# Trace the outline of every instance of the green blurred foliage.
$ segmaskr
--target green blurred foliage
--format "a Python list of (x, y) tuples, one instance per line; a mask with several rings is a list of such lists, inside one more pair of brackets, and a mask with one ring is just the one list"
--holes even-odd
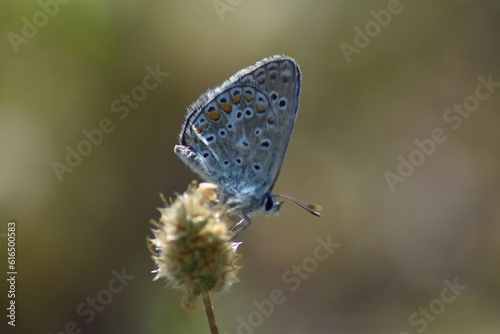
[[(8, 220), (17, 221), (17, 326), (6, 333), (60, 333), (71, 320), (85, 333), (209, 333), (201, 306), (190, 314), (180, 308), (180, 294), (152, 280), (154, 267), (145, 243), (150, 228), (149, 219), (158, 218), (159, 192), (168, 196), (183, 191), (195, 175), (172, 153), (188, 105), (207, 89), (216, 86), (238, 70), (277, 53), (294, 57), (301, 67), (303, 78), (300, 112), (289, 150), (275, 191), (323, 205), (323, 215), (319, 220), (287, 202), (280, 216), (254, 218), (252, 226), (242, 234), (240, 281), (229, 294), (213, 298), (221, 332), (236, 333), (242, 321), (257, 321), (255, 303), (270, 298), (271, 290), (280, 289), (287, 298), (253, 330), (257, 333), (411, 333), (494, 333), (500, 326), (500, 153), (500, 86), (454, 129), (443, 118), (446, 111), (475, 93), (479, 76), (500, 81), (499, 62), (500, 4), (496, 1), (401, 1), (399, 13), (393, 15), (348, 62), (340, 47), (342, 42), (355, 46), (355, 26), (363, 30), (393, 1), (143, 1), (71, 1), (56, 6), (54, 1), (3, 0), (0, 5), (0, 220), (3, 234)], [(392, 192), (383, 173), (397, 172), (400, 155), (407, 159), (418, 148), (414, 141), (428, 139), (435, 128), (442, 128), (447, 138)], [(54, 161), (65, 163), (68, 146), (74, 149), (105, 118), (114, 127), (70, 173), (63, 173), (61, 183), (53, 169)], [(169, 75), (128, 112), (113, 112), (112, 103), (142, 84), (148, 68), (158, 67)], [(294, 291), (286, 278), (293, 265), (309, 264), (321, 236), (341, 245), (306, 276)], [(77, 310), (89, 310), (88, 298), (103, 297), (115, 269), (135, 277), (90, 319)], [(456, 300), (437, 310), (445, 282), (455, 280), (467, 287)], [(26, 20), (40, 23), (33, 35), (14, 47), (12, 33), (22, 37)], [(411, 315), (431, 305), (438, 314), (425, 323), (408, 320)], [(223, 13), (215, 9), (221, 2), (228, 6)], [(53, 13), (44, 17), (41, 3)], [(2, 310), (6, 300), (2, 282)]]

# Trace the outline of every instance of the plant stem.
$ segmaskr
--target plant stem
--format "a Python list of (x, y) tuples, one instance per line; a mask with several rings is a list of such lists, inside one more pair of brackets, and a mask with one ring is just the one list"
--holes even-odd
[(211, 334), (219, 334), (219, 332), (216, 323), (213, 311), (212, 302), (211, 304), (210, 296), (208, 292), (202, 292), (202, 295), (203, 303), (205, 311), (211, 332)]

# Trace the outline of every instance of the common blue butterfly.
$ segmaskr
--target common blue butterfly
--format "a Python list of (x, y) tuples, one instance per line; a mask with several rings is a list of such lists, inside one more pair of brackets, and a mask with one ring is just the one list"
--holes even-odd
[(246, 228), (250, 223), (249, 216), (257, 213), (274, 214), (280, 210), (282, 203), (278, 201), (277, 197), (289, 199), (318, 217), (320, 206), (304, 204), (284, 195), (278, 195), (271, 193), (281, 168), (294, 127), (298, 111), (301, 81), (300, 69), (294, 59), (286, 56), (274, 56), (262, 60), (251, 66), (239, 71), (221, 85), (203, 94), (189, 107), (186, 119), (179, 137), (180, 145), (175, 146), (175, 152), (183, 161), (204, 179), (218, 184), (221, 189), (221, 200), (241, 215), (240, 229)]

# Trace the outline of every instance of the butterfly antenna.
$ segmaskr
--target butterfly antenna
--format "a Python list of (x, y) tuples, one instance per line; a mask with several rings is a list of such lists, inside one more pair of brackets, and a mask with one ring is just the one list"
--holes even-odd
[(309, 204), (301, 202), (289, 196), (280, 194), (277, 194), (276, 196), (290, 201), (307, 211), (313, 215), (318, 217), (322, 217), (321, 216), (319, 212), (323, 209), (320, 205), (314, 204)]

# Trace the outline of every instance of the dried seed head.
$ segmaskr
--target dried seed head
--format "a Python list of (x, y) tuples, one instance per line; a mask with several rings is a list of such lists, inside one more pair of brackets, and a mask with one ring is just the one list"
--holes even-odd
[(199, 185), (194, 180), (183, 195), (178, 195), (175, 201), (170, 201), (172, 205), (159, 209), (161, 217), (159, 222), (152, 221), (156, 228), (152, 230), (154, 237), (149, 240), (154, 260), (157, 266), (155, 279), (166, 278), (171, 285), (184, 290), (185, 294), (181, 304), (186, 309), (192, 309), (196, 303), (196, 297), (202, 292), (210, 292), (227, 291), (232, 284), (237, 282), (236, 273), (240, 268), (236, 263), (239, 256), (236, 252), (237, 243), (231, 241), (233, 234), (230, 229), (232, 222), (225, 215), (227, 208), (216, 201), (217, 195), (216, 190), (217, 186), (209, 183), (203, 183)]

